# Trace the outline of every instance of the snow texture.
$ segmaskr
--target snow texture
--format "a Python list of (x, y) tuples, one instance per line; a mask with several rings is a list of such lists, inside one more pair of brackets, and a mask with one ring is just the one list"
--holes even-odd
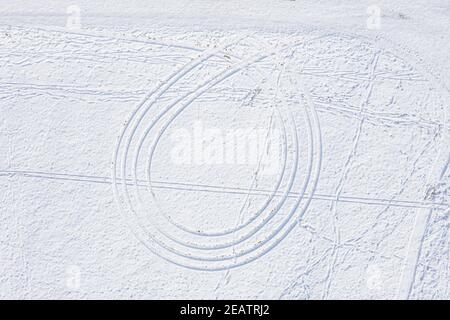
[[(450, 146), (449, 99), (450, 6), (448, 0), (380, 1), (197, 0), (61, 1), (1, 1), (0, 11), (0, 298), (108, 299), (449, 299)], [(233, 141), (243, 142), (244, 159), (234, 148)]]

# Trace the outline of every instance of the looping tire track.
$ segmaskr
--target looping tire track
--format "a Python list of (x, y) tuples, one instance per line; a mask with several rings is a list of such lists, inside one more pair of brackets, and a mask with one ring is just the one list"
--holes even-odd
[[(284, 222), (276, 229), (264, 240), (259, 242), (257, 246), (250, 247), (249, 249), (236, 252), (232, 255), (225, 255), (215, 256), (211, 258), (198, 256), (194, 257), (191, 255), (172, 248), (168, 246), (152, 235), (148, 235), (151, 241), (155, 242), (163, 248), (170, 252), (182, 257), (197, 261), (221, 261), (234, 259), (233, 263), (228, 265), (211, 266), (205, 265), (189, 265), (176, 261), (172, 258), (162, 257), (172, 262), (189, 268), (203, 270), (222, 270), (241, 265), (247, 263), (256, 259), (269, 251), (285, 237), (296, 224), (299, 219), (295, 219), (294, 223), (288, 226), (287, 231), (284, 232), (279, 239), (276, 239), (277, 235), (287, 224), (294, 214), (301, 202), (308, 186), (308, 182), (311, 177), (312, 165), (312, 158), (314, 151), (314, 143), (320, 142), (320, 131), (314, 135), (312, 133), (311, 120), (308, 120), (311, 140), (310, 147), (310, 158), (307, 176), (303, 189), (298, 200)], [(226, 71), (215, 79), (210, 80), (193, 92), (193, 96), (189, 100), (187, 104), (176, 113), (168, 123), (169, 123), (197, 97), (210, 88), (245, 68), (275, 54), (271, 53), (263, 56), (258, 56), (251, 60), (239, 64), (230, 70)], [(247, 239), (262, 228), (280, 209), (292, 188), (293, 181), (292, 179), (280, 205), (271, 214), (268, 219), (266, 219), (255, 229), (251, 233), (235, 242), (220, 246), (208, 247), (183, 243), (157, 228), (165, 237), (181, 245), (197, 249), (219, 249), (228, 247), (232, 245), (238, 244)], [(118, 195), (116, 173), (117, 159), (120, 145), (130, 120), (119, 139), (115, 153), (113, 175), (114, 187), (116, 195)], [(275, 239), (274, 243), (264, 250), (252, 257), (239, 261), (236, 259), (256, 250), (263, 245), (272, 240)], [(313, 174), (315, 180), (312, 192), (313, 193), (317, 184), (318, 174), (320, 170), (320, 159), (319, 164), (315, 169), (317, 173)], [(125, 149), (125, 156), (128, 152), (129, 146), (131, 139), (136, 131), (136, 127), (132, 129), (132, 134), (128, 140)], [(175, 83), (177, 79), (181, 79), (181, 75), (175, 75), (168, 79), (171, 84)], [(157, 142), (167, 126), (160, 133), (150, 152), (150, 159), (151, 158)], [(121, 178), (125, 177), (126, 156), (121, 168)], [(312, 112), (314, 118), (315, 128), (320, 130), (314, 108)], [(170, 86), (165, 85), (159, 93), (157, 88), (157, 97), (160, 97)], [(194, 68), (199, 62), (195, 62), (193, 67), (188, 67), (186, 72), (184, 67), (181, 72), (183, 75)], [(298, 147), (296, 147), (295, 173), (291, 176), (295, 176), (298, 162)], [(173, 107), (179, 102), (177, 101), (158, 117), (157, 121)], [(299, 216), (305, 211), (311, 199), (309, 198), (305, 205), (303, 206)], [(143, 140), (150, 130), (148, 130), (139, 144), (138, 153), (140, 152)], [(157, 99), (153, 97), (147, 111)], [(125, 191), (126, 197), (130, 200), (128, 191), (125, 185)], [(137, 185), (137, 176), (135, 173), (134, 178), (134, 184)], [(138, 121), (138, 125), (145, 114), (145, 111)], [(293, 145), (298, 146), (298, 137)], [(132, 116), (131, 121), (136, 116), (137, 110)], [(135, 156), (135, 166), (139, 156)], [(132, 210), (136, 218), (137, 216), (136, 212)], [(295, 128), (295, 121), (293, 121), (293, 127)], [(308, 119), (310, 119), (311, 114), (308, 114)], [(137, 236), (144, 242), (141, 236)], [(149, 168), (152, 165), (150, 160)], [(150, 179), (150, 169), (148, 171)], [(158, 255), (163, 256), (158, 251)], [(119, 205), (121, 204), (119, 199)], [(293, 120), (292, 114), (291, 119)]]

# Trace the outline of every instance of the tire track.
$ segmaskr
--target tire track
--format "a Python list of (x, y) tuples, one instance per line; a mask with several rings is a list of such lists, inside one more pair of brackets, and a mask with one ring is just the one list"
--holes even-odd
[[(257, 57), (250, 61), (245, 62), (240, 64), (238, 64), (238, 67), (232, 68), (231, 71), (229, 70), (225, 72), (225, 74), (218, 78), (219, 82), (234, 74), (238, 71), (245, 67), (246, 67), (251, 63), (255, 63), (269, 56), (273, 55), (273, 52), (272, 54), (264, 56)], [(243, 263), (248, 263), (246, 262), (252, 261), (258, 257), (259, 256), (255, 257), (251, 257), (246, 260), (243, 261)], [(172, 249), (172, 253), (183, 256), (184, 255), (183, 253), (178, 251), (174, 252)], [(195, 96), (198, 96), (202, 93), (198, 93), (189, 99), (192, 101)], [(276, 230), (275, 234), (286, 224), (285, 222), (281, 227)], [(248, 251), (249, 252), (254, 250), (249, 250), (245, 251), (244, 249), (244, 252), (240, 254), (242, 255)], [(216, 270), (222, 269), (225, 267), (218, 267), (213, 270)], [(124, 174), (124, 169), (122, 164), (122, 177)], [(167, 246), (164, 246), (164, 249), (171, 251)], [(224, 259), (228, 258), (228, 256), (224, 255), (221, 257)], [(201, 269), (205, 269), (212, 270), (212, 269), (204, 267), (199, 268)], [(290, 219), (290, 216), (291, 218), (293, 212), (292, 211), (288, 218)], [(200, 260), (206, 259), (208, 258), (204, 257)], [(272, 239), (273, 238), (269, 238), (266, 242)], [(290, 226), (288, 232), (292, 229)], [(267, 252), (268, 250), (265, 250), (263, 254)], [(269, 249), (273, 248), (273, 246), (270, 246)], [(157, 241), (159, 242), (157, 243), (161, 245), (161, 242)], [(275, 241), (276, 244), (280, 241)], [(283, 239), (286, 234), (282, 236)], [(217, 260), (215, 257), (213, 260)], [(198, 267), (194, 267), (195, 270)], [(155, 241), (154, 237), (152, 240)], [(216, 82), (218, 82), (217, 80), (216, 78)], [(295, 211), (295, 207), (293, 211)], [(298, 202), (297, 205), (295, 206), (298, 206)], [(210, 260), (212, 259), (207, 259)]]

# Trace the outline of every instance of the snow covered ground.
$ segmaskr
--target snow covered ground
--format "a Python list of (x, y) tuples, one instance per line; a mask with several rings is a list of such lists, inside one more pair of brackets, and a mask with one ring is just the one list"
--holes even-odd
[(282, 299), (449, 299), (450, 130), (449, 103), (450, 4), (448, 0), (380, 1), (243, 0), (15, 1), (0, 0), (0, 298), (19, 298)]

